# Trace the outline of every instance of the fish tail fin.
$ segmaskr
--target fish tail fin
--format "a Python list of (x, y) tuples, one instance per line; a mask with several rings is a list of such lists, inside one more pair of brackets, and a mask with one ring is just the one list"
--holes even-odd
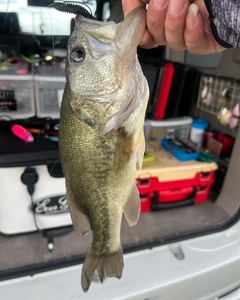
[(93, 248), (94, 247), (91, 247), (84, 262), (82, 270), (81, 282), (82, 288), (85, 292), (87, 292), (91, 284), (93, 277), (93, 276), (95, 269), (97, 269), (98, 275), (101, 282), (103, 282), (104, 278), (109, 277), (115, 277), (119, 279), (121, 278), (124, 264), (123, 259), (123, 255), (122, 248), (121, 248), (117, 251), (107, 255), (98, 256), (95, 252)]

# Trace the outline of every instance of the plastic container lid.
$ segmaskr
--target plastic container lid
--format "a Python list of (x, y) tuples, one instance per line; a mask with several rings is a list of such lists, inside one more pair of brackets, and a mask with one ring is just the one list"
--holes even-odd
[(178, 117), (176, 118), (171, 118), (163, 120), (145, 120), (145, 125), (149, 125), (155, 127), (175, 127), (175, 126), (178, 127), (180, 126), (191, 125), (193, 121), (194, 120), (190, 117)]
[(196, 174), (201, 172), (208, 173), (214, 171), (218, 169), (218, 165), (214, 162), (208, 163), (210, 162), (205, 162), (192, 160), (186, 161), (181, 161), (174, 157), (173, 154), (161, 148), (159, 150), (159, 144), (155, 141), (151, 142), (147, 142), (147, 146), (154, 149), (154, 152), (148, 152), (154, 156), (154, 160), (153, 165), (144, 167), (144, 168), (136, 170), (136, 178), (144, 179), (152, 177), (157, 177), (160, 182), (166, 182), (178, 180), (182, 180), (191, 179), (195, 178)]
[(195, 119), (192, 124), (191, 126), (194, 128), (201, 129), (206, 129), (208, 126), (208, 122), (206, 120), (202, 119)]

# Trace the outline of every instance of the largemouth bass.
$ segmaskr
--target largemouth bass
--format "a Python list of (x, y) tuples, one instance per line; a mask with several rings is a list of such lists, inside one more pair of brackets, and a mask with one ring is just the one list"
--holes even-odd
[(138, 222), (140, 208), (140, 201), (135, 179), (136, 161), (141, 167), (145, 148), (145, 144), (143, 132), (144, 119), (149, 93), (147, 82), (143, 74), (137, 57), (136, 50), (145, 30), (146, 22), (146, 9), (135, 9), (119, 24), (112, 22), (106, 23), (85, 18), (78, 14), (75, 19), (75, 27), (69, 39), (66, 69), (66, 84), (61, 108), (59, 142), (61, 161), (66, 181), (67, 199), (74, 228), (80, 234), (84, 235), (92, 229), (93, 235), (93, 241), (82, 268), (81, 284), (84, 291), (88, 290), (92, 280), (94, 271), (97, 270), (101, 282), (106, 277), (121, 277), (124, 263), (120, 237), (120, 232), (123, 213), (130, 227)]

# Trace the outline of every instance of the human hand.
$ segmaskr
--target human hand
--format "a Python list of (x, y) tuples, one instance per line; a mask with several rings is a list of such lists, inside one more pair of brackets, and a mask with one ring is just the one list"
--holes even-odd
[(207, 54), (219, 52), (225, 49), (217, 43), (212, 33), (209, 20), (209, 15), (204, 0), (122, 0), (123, 9), (125, 17), (131, 10), (137, 7), (145, 7), (148, 3), (147, 18), (147, 27), (141, 42), (140, 46), (144, 48), (153, 48), (162, 45), (167, 45), (173, 50), (178, 51), (187, 49), (189, 51), (196, 54)]

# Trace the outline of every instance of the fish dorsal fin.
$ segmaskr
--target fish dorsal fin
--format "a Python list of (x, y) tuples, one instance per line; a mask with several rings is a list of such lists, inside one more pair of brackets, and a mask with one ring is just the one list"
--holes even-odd
[(140, 170), (142, 167), (143, 161), (145, 149), (145, 141), (144, 132), (142, 128), (141, 134), (140, 132), (139, 139), (137, 144), (136, 155), (136, 159), (138, 163)]
[(124, 213), (124, 215), (129, 225), (130, 226), (131, 226), (135, 225), (138, 221), (140, 213), (140, 199), (139, 192), (137, 188), (136, 183), (134, 183), (128, 200), (125, 205), (123, 209)]

